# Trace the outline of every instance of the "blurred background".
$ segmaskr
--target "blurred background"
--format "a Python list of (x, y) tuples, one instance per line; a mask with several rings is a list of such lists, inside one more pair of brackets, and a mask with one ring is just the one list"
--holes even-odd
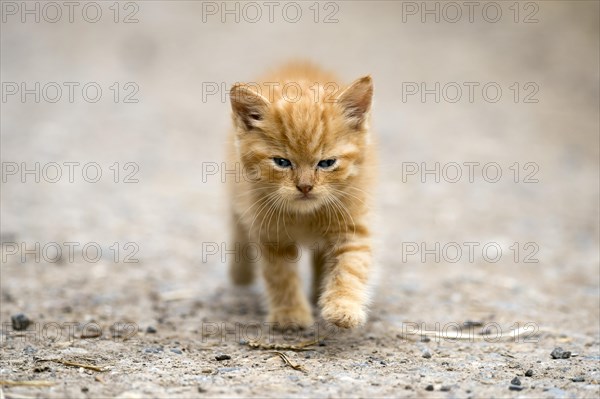
[[(599, 4), (593, 1), (477, 2), (472, 10), (462, 3), (369, 1), (317, 2), (280, 2), (272, 9), (263, 3), (170, 1), (77, 3), (70, 22), (68, 8), (60, 5), (62, 16), (44, 2), (3, 2), (1, 33), (2, 112), (1, 119), (2, 192), (1, 199), (3, 323), (17, 310), (45, 320), (133, 320), (142, 326), (157, 323), (156, 297), (171, 292), (185, 292), (208, 305), (193, 320), (261, 320), (261, 313), (228, 313), (220, 309), (237, 302), (227, 280), (226, 265), (220, 255), (206, 254), (206, 244), (228, 242), (228, 199), (220, 175), (203, 175), (203, 166), (222, 163), (231, 114), (226, 91), (236, 81), (250, 81), (289, 59), (308, 59), (338, 74), (343, 83), (371, 73), (376, 87), (372, 129), (378, 140), (381, 164), (379, 186), (373, 194), (378, 204), (378, 286), (374, 296), (372, 327), (397, 328), (407, 321), (430, 323), (490, 318), (507, 326), (530, 320), (545, 329), (568, 331), (598, 347), (599, 313)], [(22, 259), (23, 247), (34, 250), (37, 242), (41, 252), (47, 243), (58, 243), (64, 254), (54, 263), (53, 248), (37, 262), (31, 254)], [(454, 253), (422, 257), (421, 244), (430, 249), (457, 242), (464, 252), (454, 263)], [(502, 248), (502, 257), (492, 263), (480, 251), (489, 242)], [(66, 241), (80, 243), (68, 260)], [(466, 242), (479, 243), (471, 261)], [(77, 162), (71, 183), (66, 162)], [(462, 178), (453, 183), (455, 164), (461, 166)], [(439, 164), (439, 176), (421, 173)], [(59, 164), (63, 176), (54, 183), (55, 165)], [(92, 262), (97, 245), (103, 250), (100, 260)], [(472, 182), (465, 163), (475, 163)], [(80, 250), (88, 243), (94, 243), (87, 256)], [(495, 168), (486, 175), (482, 169), (489, 163)]]

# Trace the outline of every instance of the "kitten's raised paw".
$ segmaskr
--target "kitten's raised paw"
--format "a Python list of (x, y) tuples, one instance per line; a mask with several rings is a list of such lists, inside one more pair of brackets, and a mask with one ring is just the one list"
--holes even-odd
[(268, 322), (275, 324), (275, 328), (279, 330), (286, 330), (291, 329), (293, 330), (309, 328), (314, 323), (314, 319), (309, 309), (301, 307), (288, 307), (271, 310), (268, 317)]
[(342, 328), (354, 328), (362, 325), (366, 322), (367, 314), (361, 305), (348, 301), (331, 301), (323, 305), (322, 312), (323, 318), (328, 322)]

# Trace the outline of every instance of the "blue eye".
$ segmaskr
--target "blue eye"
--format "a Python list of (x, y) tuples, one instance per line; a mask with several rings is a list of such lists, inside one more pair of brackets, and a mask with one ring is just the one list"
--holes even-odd
[(325, 160), (321, 160), (317, 165), (319, 168), (328, 168), (332, 166), (336, 163), (336, 159), (329, 159)]
[(273, 158), (274, 163), (278, 166), (284, 168), (288, 168), (292, 166), (291, 162), (288, 160), (283, 158), (279, 158), (275, 157), (277, 158)]

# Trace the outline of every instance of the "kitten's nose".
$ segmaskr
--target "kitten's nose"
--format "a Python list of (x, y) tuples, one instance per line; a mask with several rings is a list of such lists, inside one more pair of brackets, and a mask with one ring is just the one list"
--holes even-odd
[(307, 194), (312, 190), (313, 186), (308, 184), (300, 184), (296, 186), (299, 191), (306, 195)]

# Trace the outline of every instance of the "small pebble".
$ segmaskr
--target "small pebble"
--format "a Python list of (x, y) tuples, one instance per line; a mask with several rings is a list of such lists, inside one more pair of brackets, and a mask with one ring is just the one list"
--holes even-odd
[(176, 354), (182, 354), (182, 351), (180, 349), (176, 348), (172, 348), (171, 351), (172, 352)]
[(530, 377), (532, 377), (534, 373), (532, 369), (529, 369), (525, 372), (525, 376)]
[(31, 322), (29, 318), (24, 314), (22, 313), (18, 313), (20, 314), (13, 315), (11, 316), (12, 326), (14, 330), (18, 331), (22, 331), (27, 329)]
[(431, 385), (427, 385), (425, 388), (426, 391), (432, 391), (434, 390), (434, 386), (430, 384)]
[(231, 358), (232, 357), (226, 354), (220, 354), (216, 356), (215, 357), (215, 358), (217, 361), (230, 360)]
[(481, 327), (485, 324), (481, 321), (474, 321), (468, 320), (463, 323), (463, 326), (467, 327)]
[(444, 392), (449, 392), (451, 389), (451, 387), (446, 385), (444, 385), (439, 389)]
[(423, 352), (422, 357), (428, 359), (432, 357), (431, 353), (427, 350), (426, 350), (424, 351)]
[(510, 385), (509, 388), (509, 390), (516, 391), (520, 391), (524, 389), (524, 387), (520, 385)]
[[(226, 373), (238, 371), (240, 370), (240, 367), (221, 367), (223, 368), (219, 368), (218, 371), (220, 373)], [(230, 378), (232, 378), (231, 376)]]
[(585, 382), (585, 380), (583, 376), (578, 376), (571, 379), (574, 382)]
[(429, 342), (431, 341), (430, 337), (426, 336), (422, 336), (421, 339), (422, 342)]
[(152, 326), (148, 326), (146, 329), (146, 333), (150, 334), (154, 334), (157, 333), (157, 329), (156, 328)]
[(521, 384), (521, 382), (519, 378), (518, 377), (514, 377), (511, 381), (512, 386), (513, 385), (517, 385), (520, 386)]
[(571, 352), (569, 351), (564, 351), (562, 347), (556, 347), (551, 353), (551, 357), (554, 359), (567, 359), (571, 357)]
[(481, 335), (489, 335), (498, 331), (494, 329), (489, 327), (483, 328), (480, 332)]

